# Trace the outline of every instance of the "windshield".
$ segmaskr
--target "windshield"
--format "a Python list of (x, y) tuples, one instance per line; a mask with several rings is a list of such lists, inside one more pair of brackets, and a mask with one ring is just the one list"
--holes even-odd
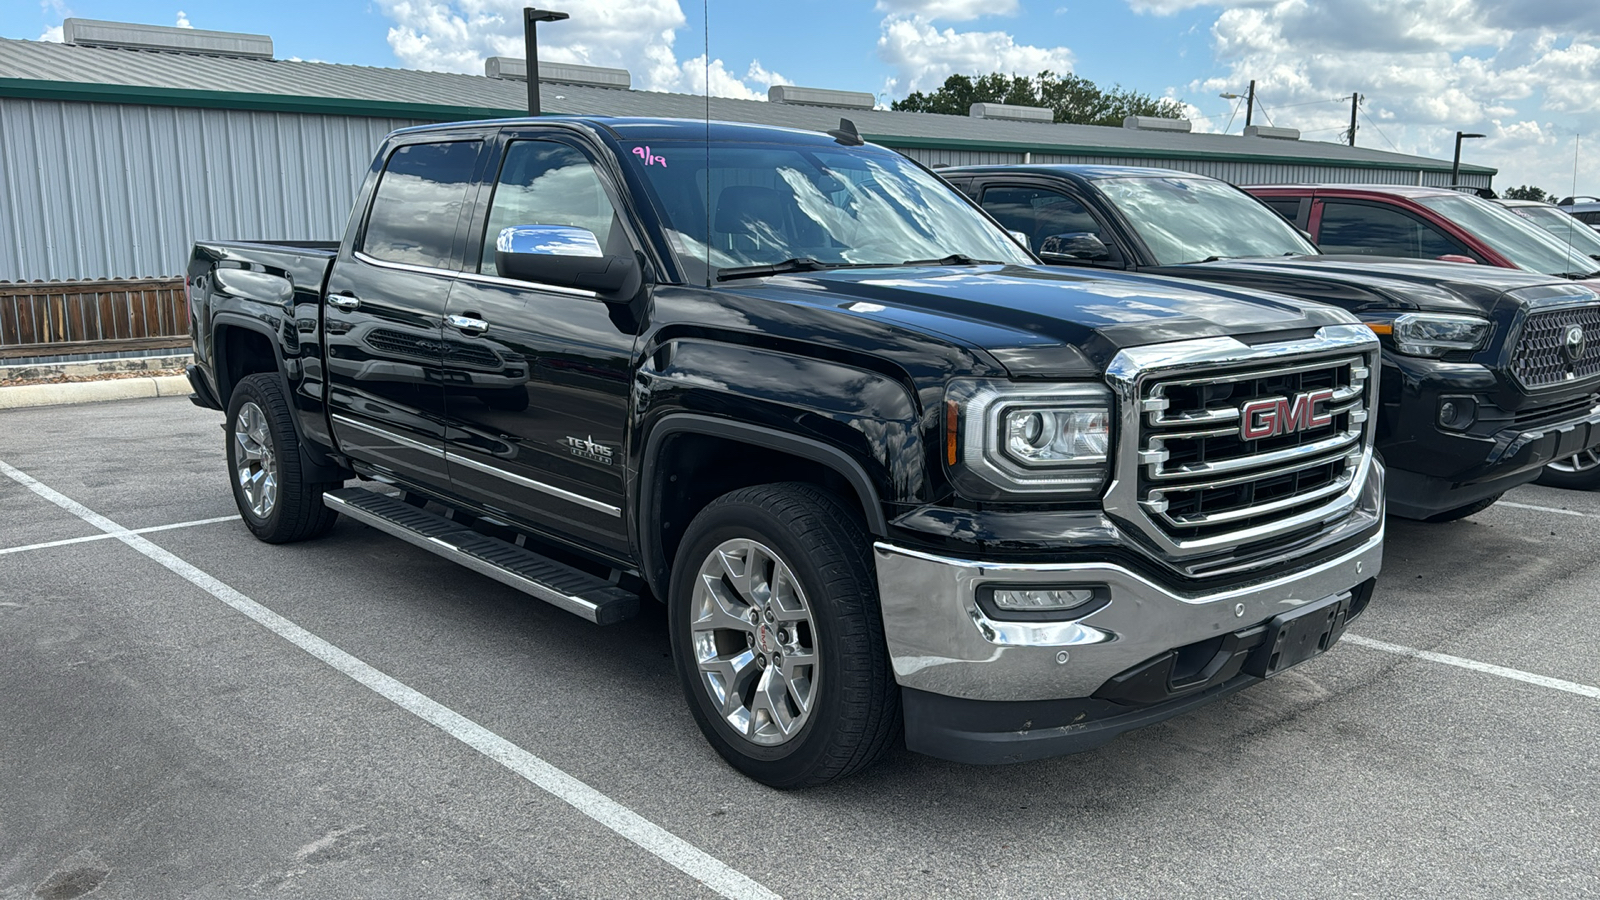
[(628, 156), (655, 191), (666, 234), (691, 281), (707, 282), (706, 259), (717, 271), (809, 258), (825, 265), (900, 265), (961, 255), (976, 261), (1033, 264), (1031, 257), (952, 188), (900, 155), (868, 147), (724, 144), (707, 149), (704, 143), (655, 141), (653, 146), (633, 148)]
[(1094, 184), (1122, 212), (1149, 249), (1158, 265), (1174, 265), (1220, 258), (1260, 257), (1318, 253), (1317, 249), (1279, 215), (1255, 199), (1224, 182), (1201, 177), (1165, 176), (1101, 179)]
[(1568, 247), (1543, 230), (1503, 208), (1477, 197), (1463, 194), (1416, 197), (1417, 202), (1437, 212), (1470, 233), (1521, 268), (1549, 275), (1568, 276), (1587, 276), (1595, 273), (1597, 264), (1584, 253)]
[(1555, 236), (1562, 245), (1568, 245), (1592, 258), (1600, 254), (1600, 234), (1573, 216), (1552, 207), (1518, 206), (1508, 208), (1515, 214), (1529, 221)]

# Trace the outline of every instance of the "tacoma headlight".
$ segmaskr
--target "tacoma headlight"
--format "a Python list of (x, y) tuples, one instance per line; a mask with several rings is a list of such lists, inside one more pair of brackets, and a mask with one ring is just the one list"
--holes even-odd
[(1034, 498), (1040, 495), (1092, 495), (1099, 491), (1107, 480), (1113, 436), (1112, 396), (1105, 387), (1090, 384), (1026, 385), (996, 380), (956, 380), (947, 387), (946, 460), (958, 489), (976, 499)]
[(1396, 350), (1407, 355), (1437, 358), (1449, 352), (1476, 350), (1483, 346), (1492, 331), (1492, 324), (1487, 320), (1474, 316), (1432, 313), (1406, 313), (1390, 319), (1374, 319), (1366, 324), (1379, 335), (1391, 335)]

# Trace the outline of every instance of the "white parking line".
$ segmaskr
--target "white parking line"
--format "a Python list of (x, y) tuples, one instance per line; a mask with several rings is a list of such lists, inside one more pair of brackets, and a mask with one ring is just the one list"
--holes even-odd
[(176, 556), (0, 460), (0, 473), (117, 539), (354, 680), (491, 759), (725, 897), (735, 899), (781, 900), (776, 893), (549, 763), (382, 672), (261, 605)]
[(232, 515), (159, 526), (155, 526), (114, 533), (107, 533), (1, 549), (0, 555), (13, 554), (33, 550), (57, 547), (116, 538), (125, 533), (136, 535), (145, 534), (238, 520), (239, 516)]
[(1593, 518), (1600, 518), (1600, 514), (1590, 513), (1514, 502), (1502, 500), (1494, 505), (1499, 506), (1571, 516)]
[(1515, 680), (1595, 699), (1600, 699), (1600, 688), (1459, 657), (1398, 645), (1347, 633), (1341, 640), (1377, 650), (1422, 659)]

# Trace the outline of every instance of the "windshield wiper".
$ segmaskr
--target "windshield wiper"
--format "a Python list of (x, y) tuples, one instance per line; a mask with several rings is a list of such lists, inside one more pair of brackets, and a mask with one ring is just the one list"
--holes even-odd
[(998, 261), (977, 259), (962, 253), (954, 253), (938, 259), (908, 260), (902, 263), (903, 266), (971, 266), (995, 264), (1002, 264)]
[(814, 271), (838, 267), (839, 264), (826, 263), (810, 257), (797, 257), (776, 263), (718, 269), (717, 281), (748, 277), (756, 277), (806, 271)]

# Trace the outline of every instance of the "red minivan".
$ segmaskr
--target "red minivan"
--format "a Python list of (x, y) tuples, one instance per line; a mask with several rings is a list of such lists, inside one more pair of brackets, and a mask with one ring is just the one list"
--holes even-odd
[(1591, 278), (1600, 275), (1600, 264), (1505, 209), (1473, 195), (1438, 187), (1390, 185), (1300, 185), (1248, 186), (1244, 188), (1309, 233), (1325, 254), (1358, 254), (1471, 262), (1571, 278)]

